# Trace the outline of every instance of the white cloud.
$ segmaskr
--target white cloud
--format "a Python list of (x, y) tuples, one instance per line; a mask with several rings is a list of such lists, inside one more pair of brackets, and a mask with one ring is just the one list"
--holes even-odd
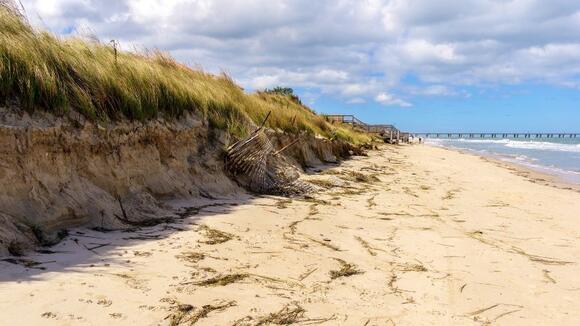
[(381, 92), (375, 97), (375, 101), (383, 105), (390, 106), (408, 107), (412, 107), (412, 104), (401, 99), (397, 98), (393, 95), (385, 92)]
[(347, 103), (352, 104), (362, 104), (366, 103), (366, 100), (364, 98), (356, 97), (354, 98), (353, 98), (347, 101)]
[(460, 61), (461, 57), (456, 54), (453, 46), (449, 44), (437, 44), (431, 43), (425, 40), (410, 40), (401, 46), (402, 54), (406, 57), (417, 63), (422, 63), (426, 62), (430, 63), (441, 62), (451, 63)]
[(433, 85), (426, 88), (425, 87), (423, 94), (428, 95), (436, 95), (434, 96), (441, 95), (454, 95), (455, 93), (454, 91), (443, 85)]
[[(88, 28), (104, 41), (120, 40), (124, 48), (140, 47), (164, 49), (189, 65), (199, 65), (212, 72), (228, 71), (247, 88), (264, 88), (279, 85), (308, 88), (310, 92), (330, 95), (348, 102), (357, 99), (380, 102), (387, 105), (408, 106), (408, 102), (389, 98), (389, 93), (380, 94), (385, 88), (411, 99), (415, 96), (455, 96), (466, 94), (456, 90), (467, 84), (473, 87), (520, 83), (530, 81), (577, 88), (580, 66), (580, 2), (567, 0), (514, 0), (508, 1), (486, 0), (334, 0), (249, 0), (245, 1), (223, 0), (22, 0), (31, 20), (40, 26), (61, 34)], [(404, 76), (414, 75), (417, 81), (406, 82)]]

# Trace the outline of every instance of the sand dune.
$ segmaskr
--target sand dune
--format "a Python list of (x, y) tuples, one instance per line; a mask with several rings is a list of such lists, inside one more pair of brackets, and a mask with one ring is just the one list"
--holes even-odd
[(312, 198), (294, 199), (249, 196), (175, 205), (195, 206), (183, 220), (130, 232), (100, 232), (84, 229), (73, 230), (67, 240), (50, 249), (54, 253), (37, 253), (21, 259), (0, 262), (0, 325), (156, 325), (160, 324), (233, 325), (299, 324), (356, 325), (579, 325), (580, 319), (577, 309), (580, 302), (580, 221), (580, 193), (537, 183), (517, 170), (470, 155), (428, 146), (385, 147), (381, 150), (304, 176), (321, 189)]

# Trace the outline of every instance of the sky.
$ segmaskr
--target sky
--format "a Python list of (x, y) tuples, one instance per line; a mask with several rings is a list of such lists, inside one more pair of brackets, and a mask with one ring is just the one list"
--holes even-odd
[(352, 114), (369, 123), (391, 123), (405, 131), (424, 132), (580, 132), (580, 1), (570, 0), (214, 0), (21, 0), (31, 23), (61, 36), (96, 36), (103, 44), (116, 39), (125, 50), (159, 49), (170, 53), (177, 59), (193, 67), (216, 73), (227, 72), (248, 92), (276, 86), (292, 87), (306, 104), (318, 112)]

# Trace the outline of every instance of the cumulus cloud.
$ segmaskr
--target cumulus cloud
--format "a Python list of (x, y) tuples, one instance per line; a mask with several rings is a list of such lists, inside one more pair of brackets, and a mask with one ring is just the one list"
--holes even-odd
[(386, 92), (381, 92), (375, 97), (375, 101), (381, 104), (388, 106), (410, 107), (412, 106), (412, 104), (401, 99), (397, 98), (393, 95)]
[[(578, 88), (580, 68), (580, 2), (565, 0), (516, 0), (508, 1), (486, 0), (363, 0), (277, 0), (31, 0), (22, 0), (32, 22), (56, 33), (66, 35), (91, 30), (105, 43), (112, 39), (119, 40), (124, 48), (159, 48), (170, 52), (178, 59), (193, 66), (201, 66), (212, 72), (227, 71), (247, 89), (258, 89), (280, 85), (305, 88), (313, 99), (322, 94), (332, 96), (347, 103), (378, 102), (384, 105), (407, 107), (411, 104), (399, 98), (407, 98), (412, 102), (414, 96), (453, 96), (464, 95), (459, 89), (467, 84), (471, 87), (536, 82)], [(410, 75), (417, 77), (410, 83), (405, 77)], [(384, 88), (391, 90), (399, 96), (384, 92)]]

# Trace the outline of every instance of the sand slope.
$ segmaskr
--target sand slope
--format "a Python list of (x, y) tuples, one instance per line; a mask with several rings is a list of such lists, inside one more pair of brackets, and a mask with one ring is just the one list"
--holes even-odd
[(243, 198), (194, 203), (200, 210), (190, 210), (190, 217), (176, 223), (128, 232), (103, 233), (84, 229), (73, 230), (69, 239), (51, 249), (60, 253), (31, 255), (19, 263), (45, 262), (32, 268), (0, 261), (0, 324), (55, 325), (151, 325), (177, 323), (203, 325), (254, 325), (290, 322), (303, 324), (352, 325), (580, 325), (580, 265), (580, 193), (534, 183), (514, 172), (478, 157), (426, 146), (388, 147), (306, 177), (324, 189), (311, 199), (289, 200), (275, 197)]

